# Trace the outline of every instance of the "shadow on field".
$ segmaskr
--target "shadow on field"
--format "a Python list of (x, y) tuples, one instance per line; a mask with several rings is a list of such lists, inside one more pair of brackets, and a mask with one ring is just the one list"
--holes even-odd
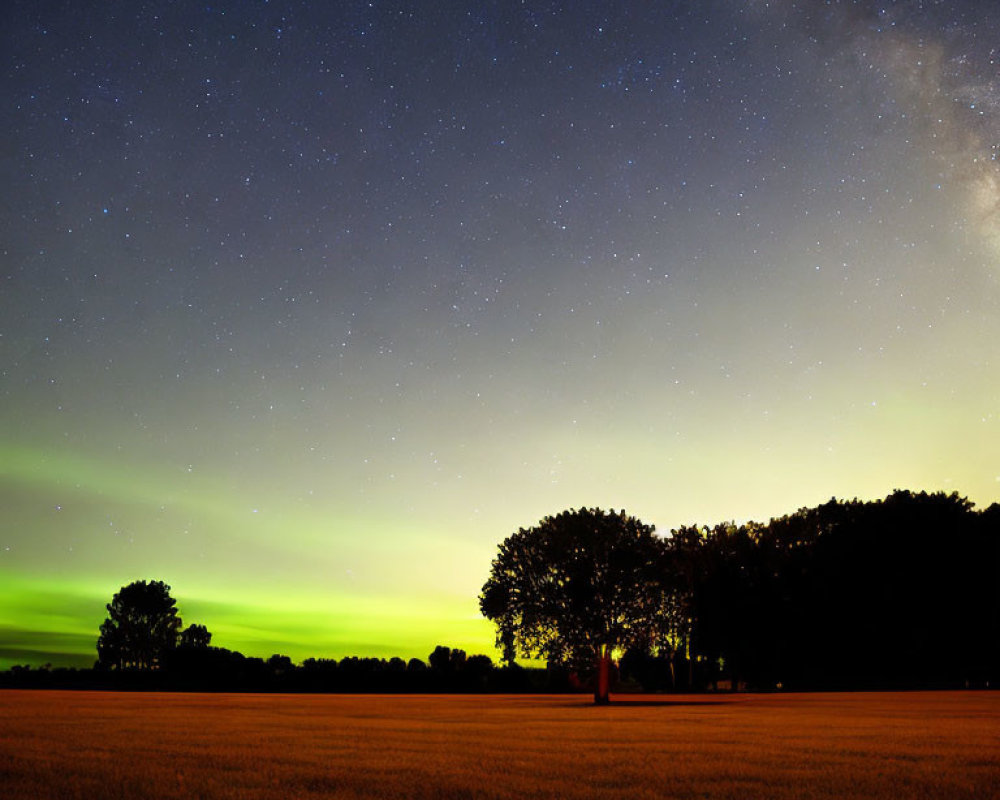
[(610, 702), (610, 706), (629, 707), (683, 706), (704, 706), (729, 705), (736, 701), (726, 699), (722, 700), (713, 699), (709, 700), (686, 700), (654, 699), (643, 698), (645, 699), (615, 699)]
[(570, 706), (585, 709), (620, 708), (661, 707), (709, 706), (729, 705), (739, 701), (731, 699), (718, 699), (714, 698), (702, 700), (692, 699), (655, 699), (646, 697), (633, 699), (627, 698), (614, 698), (607, 705), (599, 705), (589, 701), (565, 702), (557, 704), (561, 706)]

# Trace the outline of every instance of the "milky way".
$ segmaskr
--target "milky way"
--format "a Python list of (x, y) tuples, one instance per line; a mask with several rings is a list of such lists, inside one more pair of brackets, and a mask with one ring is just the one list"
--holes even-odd
[(88, 663), (109, 596), (134, 578), (169, 582), (186, 621), (206, 623), (218, 643), (254, 656), (426, 655), (438, 643), (492, 654), (492, 633), (475, 600), (499, 540), (569, 506), (622, 507), (665, 532), (681, 524), (769, 518), (836, 497), (875, 499), (897, 488), (958, 491), (982, 506), (1000, 499), (1000, 63), (1000, 12), (992, 2), (438, 3), (112, 3), (106, 8), (14, 0), (3, 8), (3, 126), (0, 300), (0, 663)]

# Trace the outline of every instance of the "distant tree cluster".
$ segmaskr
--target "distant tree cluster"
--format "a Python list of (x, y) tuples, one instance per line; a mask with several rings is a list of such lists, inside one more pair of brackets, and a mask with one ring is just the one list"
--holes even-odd
[(689, 527), (676, 531), (665, 541), (678, 579), (676, 601), (680, 624), (673, 645), (647, 651), (685, 669), (687, 684), (695, 688), (720, 681), (762, 689), (825, 689), (983, 686), (1000, 680), (1000, 504), (977, 513), (959, 494), (896, 492), (880, 502), (834, 501), (760, 524)]
[(194, 648), (179, 645), (163, 654), (157, 668), (85, 669), (16, 666), (0, 674), (0, 687), (140, 690), (153, 691), (354, 692), (401, 693), (544, 692), (549, 693), (573, 691), (578, 688), (567, 670), (527, 668), (516, 665), (498, 667), (485, 655), (467, 656), (463, 650), (437, 646), (426, 661), (420, 659), (347, 657), (341, 659), (309, 658), (296, 666), (288, 655), (275, 654), (266, 659), (246, 656), (236, 651), (210, 646)]
[(170, 594), (170, 586), (160, 581), (142, 581), (134, 582), (122, 588), (107, 606), (108, 616), (101, 625), (97, 646), (99, 667), (111, 670), (153, 670), (161, 668), (178, 648), (184, 651), (198, 651), (209, 647), (211, 635), (205, 626), (196, 624), (182, 630), (182, 622), (177, 613), (176, 602)]
[(0, 674), (0, 687), (208, 691), (356, 692), (557, 692), (574, 689), (567, 670), (526, 668), (514, 664), (497, 669), (488, 655), (467, 655), (464, 650), (438, 645), (424, 662), (419, 659), (346, 657), (342, 659), (309, 658), (297, 666), (288, 655), (275, 654), (266, 659), (246, 656), (237, 651), (211, 646), (212, 634), (200, 623), (183, 627), (169, 585), (161, 581), (140, 580), (121, 588), (107, 606), (108, 616), (101, 625), (97, 643), (98, 659), (93, 669), (16, 666)]
[[(184, 629), (168, 585), (163, 582), (141, 580), (121, 588), (107, 606), (108, 617), (101, 626), (97, 646), (96, 680), (103, 684), (126, 687), (225, 690), (340, 691), (488, 691), (516, 688), (527, 690), (541, 681), (516, 668), (496, 672), (491, 659), (484, 655), (467, 656), (463, 650), (439, 646), (430, 654), (428, 664), (416, 658), (410, 660), (348, 657), (341, 660), (309, 658), (297, 667), (287, 655), (276, 654), (265, 660), (210, 645), (212, 636), (204, 625), (193, 624)], [(26, 670), (22, 668), (12, 671), (22, 681), (87, 680), (86, 670)], [(543, 682), (550, 688), (559, 688), (551, 681)]]
[(161, 678), (175, 688), (222, 690), (286, 691), (291, 692), (470, 692), (499, 690), (498, 677), (503, 670), (496, 670), (490, 658), (484, 655), (467, 656), (463, 650), (439, 646), (430, 654), (428, 662), (418, 659), (358, 657), (332, 658), (307, 658), (297, 666), (288, 655), (275, 654), (266, 659), (245, 656), (238, 652), (216, 647), (197, 649), (176, 648), (165, 661)]
[(1000, 504), (978, 513), (958, 494), (896, 492), (880, 502), (832, 501), (770, 522), (684, 527), (661, 539), (650, 528), (624, 514), (584, 508), (544, 519), (534, 528), (520, 530), (502, 543), (480, 598), (481, 611), (497, 625), (497, 644), (509, 663), (516, 655), (545, 659), (592, 676), (596, 702), (607, 702), (610, 654), (618, 655), (620, 674), (650, 690), (702, 690), (707, 688), (812, 689), (995, 686), (1000, 678)]

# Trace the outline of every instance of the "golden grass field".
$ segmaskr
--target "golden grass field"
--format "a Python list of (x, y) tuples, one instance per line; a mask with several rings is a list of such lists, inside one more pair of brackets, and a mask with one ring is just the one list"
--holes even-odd
[(618, 696), (610, 707), (594, 707), (586, 696), (270, 695), (0, 691), (0, 796), (6, 800), (249, 798), (260, 800), (300, 798), (834, 798), (927, 798), (983, 800), (1000, 797), (1000, 693), (961, 692), (698, 696)]

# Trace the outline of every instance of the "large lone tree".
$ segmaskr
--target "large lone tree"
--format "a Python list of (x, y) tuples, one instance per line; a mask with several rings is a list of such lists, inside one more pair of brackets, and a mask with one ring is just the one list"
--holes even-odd
[(176, 602), (170, 595), (170, 586), (160, 581), (143, 581), (134, 582), (122, 588), (106, 607), (109, 615), (101, 626), (97, 647), (100, 666), (117, 669), (154, 669), (160, 666), (162, 655), (177, 646), (182, 622), (177, 615)]
[(519, 654), (571, 665), (596, 667), (594, 703), (609, 703), (611, 655), (630, 647), (647, 647), (669, 628), (669, 571), (665, 565), (665, 547), (653, 528), (622, 512), (583, 508), (544, 518), (535, 528), (521, 529), (502, 542), (480, 597), (480, 611), (497, 625), (497, 643), (510, 663)]

